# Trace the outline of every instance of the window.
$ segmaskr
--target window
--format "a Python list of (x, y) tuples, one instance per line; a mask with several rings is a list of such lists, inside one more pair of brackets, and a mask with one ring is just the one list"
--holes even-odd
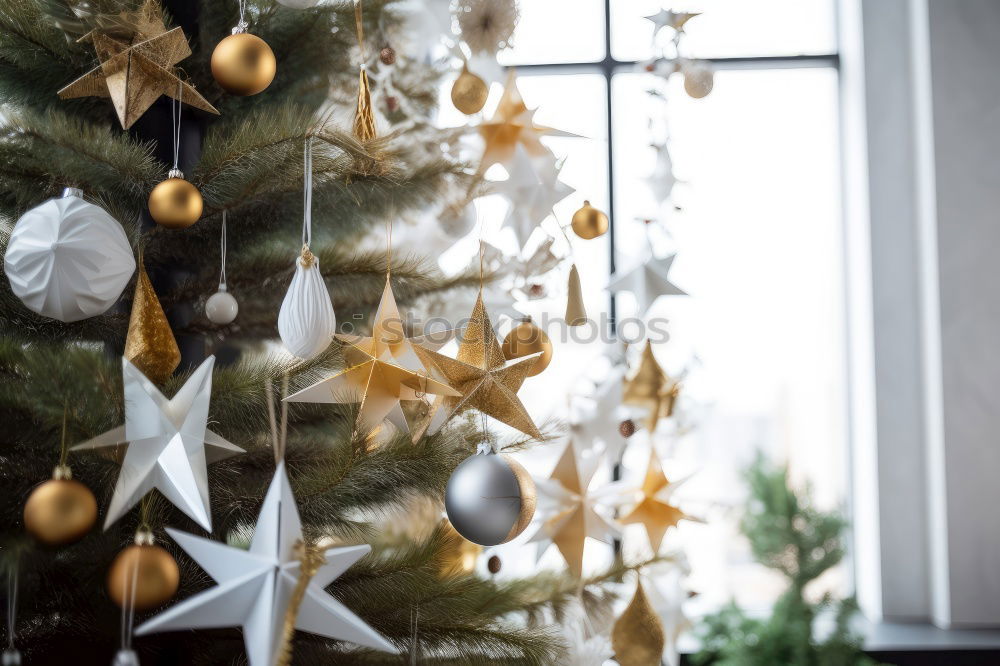
[[(714, 92), (700, 101), (685, 96), (678, 76), (670, 81), (666, 105), (647, 94), (652, 78), (640, 64), (653, 55), (652, 23), (642, 18), (662, 8), (658, 0), (550, 0), (521, 3), (522, 16), (512, 49), (501, 53), (501, 64), (518, 68), (520, 90), (540, 123), (581, 134), (590, 140), (551, 138), (545, 142), (566, 161), (562, 179), (577, 190), (556, 208), (556, 219), (564, 225), (585, 197), (611, 215), (611, 233), (591, 241), (574, 240), (575, 261), (580, 268), (589, 314), (613, 312), (619, 323), (636, 313), (630, 294), (620, 294), (612, 305), (605, 289), (611, 271), (640, 261), (650, 245), (658, 255), (678, 252), (670, 277), (692, 297), (660, 299), (651, 313), (669, 319), (670, 341), (656, 348), (659, 360), (672, 374), (693, 367), (685, 388), (696, 429), (662, 447), (668, 477), (694, 476), (677, 493), (685, 509), (708, 519), (705, 525), (686, 523), (670, 538), (688, 554), (692, 568), (690, 584), (706, 609), (734, 598), (749, 607), (772, 603), (782, 585), (754, 563), (736, 523), (746, 493), (739, 474), (759, 449), (789, 463), (797, 480), (811, 483), (822, 505), (843, 503), (846, 453), (846, 388), (839, 172), (838, 81), (833, 0), (719, 0), (675, 3), (673, 9), (705, 12), (688, 24), (688, 56), (712, 60), (717, 72)], [(569, 388), (579, 372), (606, 349), (601, 345), (562, 344), (542, 383), (529, 379), (522, 393), (538, 422), (566, 407), (563, 393), (553, 398), (554, 381)], [(665, 116), (678, 185), (669, 206), (662, 210), (646, 184), (655, 159), (648, 119)], [(479, 214), (499, 229), (503, 204), (483, 201)], [(609, 550), (588, 543), (587, 559), (606, 560)], [(532, 464), (546, 473), (558, 451)], [(563, 305), (553, 301), (530, 306), (555, 312)], [(462, 122), (444, 106), (445, 122)], [(558, 236), (557, 223), (550, 218), (544, 226)], [(624, 460), (641, 472), (643, 460)]]

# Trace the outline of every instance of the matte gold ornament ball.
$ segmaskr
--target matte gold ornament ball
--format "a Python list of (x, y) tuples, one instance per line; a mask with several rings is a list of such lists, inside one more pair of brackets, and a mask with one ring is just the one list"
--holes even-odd
[(462, 71), (452, 86), (451, 95), (452, 102), (458, 110), (467, 115), (477, 114), (484, 107), (488, 97), (489, 89), (483, 79), (469, 71), (467, 67), (463, 67)]
[(32, 491), (24, 507), (24, 519), (26, 530), (42, 543), (54, 546), (67, 544), (79, 540), (93, 527), (97, 516), (97, 505), (96, 500), (90, 489), (83, 484), (70, 478), (68, 468), (61, 467), (56, 470), (54, 478), (41, 484)]
[(197, 188), (189, 182), (180, 177), (170, 177), (157, 185), (150, 194), (148, 204), (150, 215), (157, 224), (170, 229), (179, 229), (186, 228), (196, 223), (201, 216), (203, 208), (203, 200)]
[(211, 67), (213, 76), (220, 86), (233, 95), (247, 96), (258, 94), (267, 88), (273, 80), (276, 72), (276, 60), (272, 50), (266, 42), (257, 36), (247, 33), (237, 33), (224, 38), (214, 49), (211, 60)]
[(522, 322), (508, 333), (501, 346), (504, 358), (510, 360), (524, 357), (538, 352), (542, 352), (529, 372), (527, 376), (535, 376), (543, 372), (552, 360), (553, 351), (551, 341), (545, 332), (533, 323), (530, 317), (525, 317)]
[(114, 560), (108, 573), (107, 586), (109, 596), (120, 608), (131, 595), (132, 580), (135, 580), (135, 610), (142, 610), (159, 606), (171, 598), (176, 592), (179, 584), (179, 569), (173, 557), (162, 547), (152, 544), (134, 544), (121, 552)]
[(583, 206), (574, 213), (571, 222), (573, 231), (582, 239), (589, 240), (596, 238), (606, 233), (609, 223), (607, 215), (598, 209), (592, 206), (589, 201), (585, 200)]

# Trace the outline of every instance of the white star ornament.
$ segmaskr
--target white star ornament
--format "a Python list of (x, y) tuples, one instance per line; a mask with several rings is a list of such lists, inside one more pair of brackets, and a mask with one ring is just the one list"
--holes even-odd
[[(146, 622), (135, 631), (138, 636), (164, 631), (233, 627), (242, 627), (249, 666), (272, 666), (279, 656), (286, 613), (300, 574), (301, 562), (297, 552), (303, 541), (300, 518), (282, 461), (277, 468), (261, 509), (249, 551), (168, 528), (168, 534), (219, 584), (183, 601)], [(368, 545), (330, 548), (324, 552), (325, 562), (309, 580), (296, 617), (295, 628), (329, 638), (396, 653), (393, 645), (325, 591), (326, 587), (371, 549)]]
[(123, 378), (126, 423), (84, 443), (74, 446), (72, 450), (88, 450), (124, 444), (128, 445), (104, 525), (105, 530), (136, 505), (143, 496), (155, 487), (173, 504), (206, 530), (211, 532), (211, 522), (207, 470), (207, 464), (245, 451), (207, 428), (214, 356), (210, 356), (193, 373), (173, 398), (168, 400), (150, 380), (132, 363), (123, 358)]

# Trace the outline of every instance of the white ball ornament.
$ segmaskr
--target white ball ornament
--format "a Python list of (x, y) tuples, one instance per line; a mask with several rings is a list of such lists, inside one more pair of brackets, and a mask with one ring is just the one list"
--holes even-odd
[(305, 9), (315, 7), (319, 2), (319, 0), (278, 0), (278, 3), (289, 8), (300, 9)]
[(135, 258), (125, 233), (120, 224), (100, 207), (85, 201), (80, 190), (67, 187), (62, 197), (51, 199), (25, 213), (18, 221), (13, 229), (4, 259), (4, 268), (14, 294), (33, 312), (64, 322), (73, 322), (105, 313), (117, 300), (136, 269)]
[(208, 319), (213, 323), (217, 325), (228, 325), (234, 321), (238, 313), (238, 303), (234, 297), (229, 293), (225, 284), (221, 284), (218, 291), (207, 299), (205, 306), (205, 312)]

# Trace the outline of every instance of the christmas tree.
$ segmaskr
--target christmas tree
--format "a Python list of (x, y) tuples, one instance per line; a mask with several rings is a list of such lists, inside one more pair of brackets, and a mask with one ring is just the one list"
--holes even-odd
[[(874, 662), (861, 651), (861, 640), (850, 625), (858, 610), (855, 599), (837, 599), (829, 592), (812, 602), (806, 588), (828, 570), (840, 563), (844, 554), (843, 533), (847, 524), (839, 513), (822, 511), (813, 505), (807, 492), (796, 491), (789, 483), (788, 470), (759, 457), (747, 474), (752, 499), (740, 526), (759, 562), (781, 573), (790, 585), (775, 603), (770, 617), (762, 619), (748, 616), (734, 604), (704, 619), (699, 631), (702, 648), (692, 659), (695, 664), (718, 666), (762, 666), (774, 664), (796, 664), (816, 666), (873, 666)], [(816, 627), (818, 617), (833, 620), (828, 632)]]
[[(8, 278), (0, 287), (0, 411), (0, 561), (7, 576), (8, 639), (30, 664), (106, 663), (130, 644), (144, 664), (239, 664), (260, 640), (264, 663), (400, 663), (400, 652), (424, 663), (560, 663), (560, 636), (537, 619), (577, 598), (607, 602), (599, 586), (631, 569), (625, 565), (581, 582), (555, 574), (503, 582), (454, 571), (455, 533), (437, 521), (452, 471), (490, 439), (477, 418), (453, 418), (444, 429), (426, 428), (427, 413), (405, 413), (413, 428), (384, 426), (373, 401), (309, 402), (311, 387), (356, 364), (399, 373), (389, 393), (396, 397), (453, 396), (443, 378), (403, 366), (393, 349), (359, 339), (330, 341), (331, 330), (294, 330), (305, 321), (332, 323), (331, 313), (290, 309), (288, 328), (278, 320), (293, 274), (323, 275), (311, 285), (360, 336), (379, 332), (394, 295), (401, 303), (481, 283), (478, 269), (446, 279), (416, 246), (374, 251), (363, 242), (406, 212), (466, 196), (476, 184), (476, 171), (442, 150), (455, 136), (430, 124), (440, 72), (416, 58), (398, 57), (391, 45), (400, 23), (392, 2), (227, 1), (7, 0), (0, 5), (0, 213)], [(71, 505), (55, 513), (80, 524), (54, 524), (35, 488), (54, 474)], [(82, 246), (43, 238), (54, 217), (83, 237)], [(183, 636), (166, 632), (198, 599), (206, 610)], [(286, 568), (241, 571), (270, 545)], [(300, 358), (271, 352), (279, 330), (287, 347), (300, 342)], [(129, 457), (155, 440), (160, 456), (133, 464)], [(122, 553), (137, 548), (157, 557), (123, 565)], [(232, 594), (214, 612), (203, 595)], [(374, 544), (374, 552), (362, 558), (357, 544)], [(92, 254), (106, 259), (95, 275)], [(279, 598), (260, 601), (272, 586)]]

